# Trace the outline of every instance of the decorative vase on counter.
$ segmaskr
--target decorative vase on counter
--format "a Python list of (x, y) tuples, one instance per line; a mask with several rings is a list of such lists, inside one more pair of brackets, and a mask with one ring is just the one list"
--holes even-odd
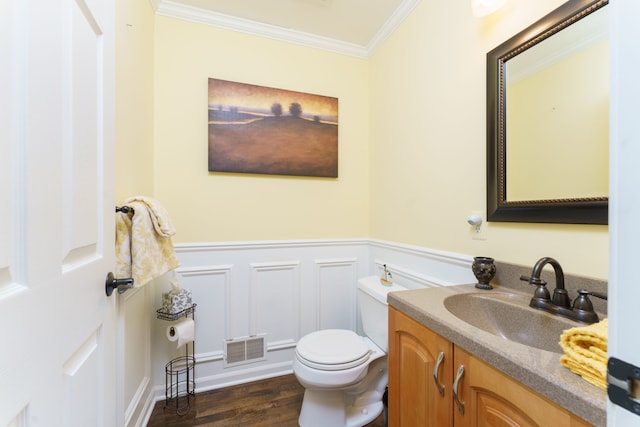
[(475, 286), (476, 288), (489, 290), (492, 289), (490, 282), (495, 275), (496, 271), (496, 267), (494, 263), (494, 259), (489, 257), (474, 257), (474, 260), (472, 264), (472, 271), (478, 281)]

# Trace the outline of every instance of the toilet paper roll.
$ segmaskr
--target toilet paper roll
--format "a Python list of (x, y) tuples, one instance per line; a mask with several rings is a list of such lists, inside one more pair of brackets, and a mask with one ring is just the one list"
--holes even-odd
[(193, 319), (185, 319), (177, 323), (167, 327), (166, 335), (168, 340), (172, 342), (177, 342), (177, 346), (178, 348), (185, 344), (193, 341), (195, 332), (195, 323)]

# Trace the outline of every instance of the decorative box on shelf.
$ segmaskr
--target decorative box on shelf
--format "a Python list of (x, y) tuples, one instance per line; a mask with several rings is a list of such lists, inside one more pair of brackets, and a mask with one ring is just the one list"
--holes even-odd
[(182, 289), (178, 292), (174, 291), (163, 293), (162, 298), (162, 310), (169, 314), (175, 314), (185, 310), (192, 306), (192, 292), (186, 289)]

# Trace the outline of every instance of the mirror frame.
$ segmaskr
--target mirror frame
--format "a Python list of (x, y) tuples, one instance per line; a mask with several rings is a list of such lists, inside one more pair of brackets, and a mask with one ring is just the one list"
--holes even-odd
[(583, 224), (608, 224), (608, 197), (602, 197), (548, 200), (506, 201), (506, 130), (505, 87), (506, 61), (608, 4), (609, 0), (569, 0), (564, 4), (489, 52), (487, 56), (487, 220), (499, 222), (554, 223)]

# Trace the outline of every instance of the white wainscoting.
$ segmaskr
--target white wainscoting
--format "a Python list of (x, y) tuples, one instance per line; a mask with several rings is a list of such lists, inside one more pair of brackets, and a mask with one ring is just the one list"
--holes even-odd
[[(193, 302), (197, 304), (195, 315), (196, 327), (196, 390), (201, 391), (283, 374), (290, 373), (296, 344), (303, 335), (321, 328), (340, 328), (357, 330), (355, 290), (358, 277), (369, 274), (369, 242), (364, 240), (336, 240), (330, 241), (253, 242), (182, 245), (175, 246), (182, 265), (176, 270), (183, 287), (192, 291)], [(266, 333), (267, 360), (230, 367), (224, 367), (224, 340), (251, 336)], [(156, 329), (154, 333), (153, 367), (159, 399), (164, 397), (164, 364), (183, 353), (165, 338), (168, 322), (154, 321)], [(160, 304), (161, 294), (169, 290), (169, 285), (161, 283), (154, 288), (156, 305)]]
[[(381, 274), (383, 263), (391, 271), (394, 281), (410, 289), (474, 282), (470, 268), (473, 257), (371, 239), (340, 239), (336, 240), (211, 243), (175, 245), (182, 265), (176, 270), (183, 287), (192, 291), (193, 302), (197, 304), (195, 319), (196, 392), (291, 373), (296, 342), (306, 334), (320, 329), (343, 328), (361, 332), (356, 299), (357, 278)], [(165, 399), (165, 364), (173, 358), (184, 354), (184, 348), (177, 349), (175, 343), (166, 339), (166, 328), (172, 323), (155, 319), (155, 309), (161, 305), (161, 294), (171, 289), (167, 279), (153, 282), (151, 301), (151, 370), (156, 399)], [(228, 367), (224, 367), (224, 340), (266, 333), (267, 352), (265, 360)]]
[(118, 379), (117, 383), (118, 403), (124, 406), (125, 422), (126, 427), (141, 425), (139, 420), (152, 410), (156, 399), (155, 387), (151, 379), (151, 335), (150, 312), (152, 307), (150, 303), (152, 293), (150, 285), (140, 288), (134, 288), (118, 296), (118, 334), (117, 365)]
[(377, 240), (370, 240), (369, 245), (371, 262), (375, 269), (374, 274), (380, 274), (384, 263), (393, 275), (393, 281), (410, 289), (425, 287), (445, 286), (469, 283), (477, 282), (471, 270), (471, 264), (473, 260), (473, 256), (464, 255), (403, 244)]

